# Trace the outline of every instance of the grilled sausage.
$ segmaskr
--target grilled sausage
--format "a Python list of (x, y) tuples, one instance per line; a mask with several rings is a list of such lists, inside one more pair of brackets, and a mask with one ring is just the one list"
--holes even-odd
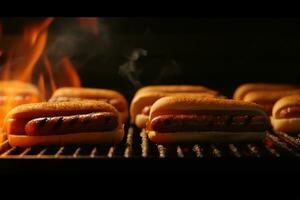
[(118, 119), (116, 115), (106, 112), (101, 113), (94, 113), (77, 115), (65, 116), (48, 117), (38, 118), (31, 120), (27, 123), (25, 127), (25, 131), (27, 135), (49, 135), (64, 134), (78, 132), (95, 132), (110, 131), (114, 129), (118, 126)]
[(190, 131), (258, 131), (265, 128), (266, 129), (268, 128), (266, 119), (258, 116), (257, 117), (245, 115), (243, 116), (217, 115), (218, 116), (211, 115), (162, 115), (154, 118), (151, 122), (151, 129), (158, 132), (167, 132)]

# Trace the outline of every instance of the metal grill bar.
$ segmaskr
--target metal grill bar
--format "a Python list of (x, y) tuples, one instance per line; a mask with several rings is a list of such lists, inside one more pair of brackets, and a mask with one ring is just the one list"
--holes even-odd
[(177, 146), (177, 155), (179, 158), (183, 158), (184, 156), (184, 154), (180, 146)]
[(278, 157), (290, 156), (295, 157), (300, 157), (299, 150), (295, 137), (293, 142), (288, 142), (288, 139), (283, 139), (283, 137), (287, 138), (285, 133), (279, 133), (280, 135), (267, 132), (266, 143), (234, 144), (225, 144), (219, 145), (215, 144), (175, 145), (162, 145), (153, 143), (148, 139), (146, 130), (139, 130), (132, 126), (129, 127), (126, 139), (122, 144), (115, 146), (105, 146), (101, 145), (93, 146), (60, 146), (24, 148), (10, 147), (8, 141), (3, 142), (0, 146), (0, 158), (8, 158), (12, 157), (21, 158), (31, 157), (42, 158), (50, 157), (59, 158), (63, 158), (67, 157), (76, 159), (77, 158), (101, 158), (106, 157), (110, 158), (117, 157), (123, 157), (127, 158), (134, 157), (139, 157), (143, 158), (147, 157), (154, 158), (159, 158), (174, 157), (181, 158), (192, 157), (197, 158), (210, 157), (214, 158), (227, 157), (236, 157), (236, 158), (252, 156), (253, 157), (263, 157), (267, 156)]
[(142, 153), (142, 157), (148, 157), (149, 146), (148, 141), (147, 134), (145, 130), (143, 129), (140, 134), (141, 140), (142, 141), (141, 144)]
[(110, 147), (109, 151), (107, 155), (110, 159), (111, 158), (114, 156), (115, 151), (115, 147)]
[(280, 155), (275, 149), (270, 147), (266, 145), (265, 147), (268, 152), (272, 155), (276, 157), (280, 157)]
[(229, 144), (229, 148), (234, 156), (240, 158), (241, 157), (241, 153), (238, 151), (237, 147), (233, 144)]
[(65, 148), (64, 146), (60, 147), (56, 154), (53, 156), (57, 158), (58, 157), (62, 154), (63, 154), (63, 152)]
[(201, 157), (202, 159), (203, 156), (202, 151), (199, 145), (195, 144), (197, 145), (194, 145), (193, 149), (194, 153), (195, 151), (196, 157)]
[(48, 148), (45, 148), (41, 150), (40, 153), (37, 154), (37, 157), (41, 157), (42, 156), (46, 153), (47, 149)]
[(159, 157), (161, 158), (165, 158), (166, 156), (166, 148), (162, 145), (157, 145), (157, 146), (159, 153)]
[(215, 145), (211, 145), (212, 152), (212, 156), (215, 157), (219, 157), (217, 158), (222, 157), (222, 155), (219, 149), (218, 148), (217, 149)]
[(292, 146), (298, 149), (300, 149), (300, 138), (298, 137), (294, 137), (287, 134), (283, 132), (276, 132), (275, 134), (283, 140), (289, 143), (291, 143), (291, 145), (294, 145)]
[(18, 156), (22, 157), (31, 151), (31, 148), (27, 148)]
[(281, 142), (279, 138), (275, 136), (270, 134), (271, 133), (267, 133), (267, 137), (272, 140), (273, 143), (274, 141), (274, 145), (275, 144), (279, 147), (280, 147), (285, 150), (292, 154), (293, 155), (297, 157), (300, 157), (299, 153), (296, 152), (285, 143), (282, 140)]
[(3, 152), (5, 152), (11, 148), (7, 140), (5, 141), (4, 142), (0, 144), (0, 153)]
[(261, 157), (261, 156), (258, 152), (258, 150), (256, 146), (252, 144), (248, 144), (247, 146), (251, 154), (252, 155), (256, 157)]
[[(91, 158), (93, 158), (97, 155), (98, 149), (97, 151), (97, 147), (94, 147), (91, 152), (90, 155)], [(108, 155), (108, 157), (109, 157), (109, 156)]]
[(73, 155), (73, 157), (78, 157), (80, 155), (81, 147), (80, 147), (76, 149)]
[(4, 157), (9, 155), (17, 149), (16, 147), (12, 147), (12, 148), (3, 153), (1, 156)]
[(133, 127), (130, 127), (128, 130), (127, 138), (125, 146), (126, 146), (124, 153), (124, 157), (126, 157), (127, 158), (132, 156), (133, 146), (132, 148), (133, 143), (134, 129)]

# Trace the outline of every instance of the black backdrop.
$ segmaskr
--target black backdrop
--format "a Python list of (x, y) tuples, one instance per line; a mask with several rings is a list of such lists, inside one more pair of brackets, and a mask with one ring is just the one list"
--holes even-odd
[[(47, 50), (54, 59), (57, 53), (68, 54), (74, 62), (81, 76), (84, 86), (111, 88), (116, 89), (131, 97), (138, 86), (149, 84), (169, 84), (173, 83), (202, 84), (219, 90), (230, 96), (237, 85), (244, 82), (284, 82), (300, 84), (298, 69), (300, 65), (300, 18), (294, 18), (99, 18), (99, 24), (100, 33), (96, 36), (84, 32), (78, 28), (75, 18), (57, 18), (51, 26)], [(125, 66), (120, 70), (120, 66), (127, 62), (132, 49), (141, 48), (147, 51), (147, 56), (143, 56), (134, 64), (138, 72), (124, 72)], [(33, 19), (22, 19), (3, 19), (5, 27), (17, 27), (24, 22)], [(128, 74), (134, 77), (136, 88), (128, 78)], [(16, 29), (10, 28), (10, 32), (17, 32)]]

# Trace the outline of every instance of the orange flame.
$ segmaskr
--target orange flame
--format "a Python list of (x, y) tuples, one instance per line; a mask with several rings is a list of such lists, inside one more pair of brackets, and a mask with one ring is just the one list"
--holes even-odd
[(44, 61), (46, 70), (49, 77), (50, 84), (51, 90), (52, 92), (56, 90), (57, 88), (54, 78), (54, 75), (52, 70), (53, 68), (47, 56), (45, 56)]
[(32, 50), (24, 63), (22, 63), (24, 71), (23, 71), (19, 80), (25, 81), (31, 81), (32, 75), (32, 73), (36, 64), (42, 53), (46, 45), (47, 37), (47, 30), (48, 26), (52, 23), (53, 19), (54, 18), (47, 18), (44, 22), (37, 26), (33, 26), (26, 29), (25, 28), (24, 35), (24, 40), (30, 44)]
[(38, 79), (38, 88), (40, 92), (43, 99), (46, 99), (47, 98), (46, 93), (46, 86), (44, 76), (42, 73), (40, 73)]
[(65, 57), (62, 59), (61, 70), (62, 75), (59, 77), (61, 78), (60, 83), (60, 87), (69, 86), (77, 87), (81, 87), (81, 81), (79, 76), (77, 72), (74, 67), (69, 58)]
[[(80, 87), (81, 83), (80, 78), (70, 59), (66, 57), (62, 57), (60, 68), (56, 70), (59, 72), (55, 74), (55, 68), (53, 68), (52, 64), (47, 55), (43, 55), (46, 46), (48, 35), (48, 28), (53, 21), (53, 18), (47, 18), (40, 23), (27, 26), (24, 28), (23, 37), (19, 40), (15, 41), (10, 49), (5, 52), (0, 51), (1, 57), (3, 53), (5, 53), (6, 59), (4, 64), (3, 64), (0, 76), (2, 81), (0, 81), (0, 130), (2, 126), (3, 119), (8, 111), (20, 104), (39, 101), (48, 99), (55, 90), (59, 87), (67, 86)], [(33, 81), (34, 70), (37, 68), (37, 64), (43, 54), (41, 65), (43, 66), (43, 71), (38, 74), (37, 81), (37, 87), (31, 84)], [(2, 33), (2, 25), (0, 20), (0, 40)], [(22, 92), (26, 90), (27, 94), (23, 95)]]
[(3, 72), (1, 76), (2, 80), (7, 80), (11, 79), (11, 72), (10, 68), (12, 64), (12, 58), (11, 54), (9, 54), (6, 59), (7, 59), (3, 67)]

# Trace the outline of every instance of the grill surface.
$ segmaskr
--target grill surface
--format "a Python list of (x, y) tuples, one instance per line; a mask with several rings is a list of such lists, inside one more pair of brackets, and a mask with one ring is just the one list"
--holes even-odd
[(203, 144), (171, 145), (169, 146), (157, 145), (148, 140), (145, 132), (132, 126), (128, 128), (126, 137), (120, 145), (114, 146), (105, 146), (101, 145), (91, 146), (60, 146), (42, 147), (22, 148), (10, 147), (7, 141), (6, 141), (0, 145), (0, 159), (20, 159), (24, 158), (37, 159), (50, 159), (62, 158), (69, 159), (92, 159), (115, 158), (213, 158), (230, 157), (234, 158), (249, 157), (299, 157), (300, 155), (299, 151), (300, 143), (299, 138), (295, 138), (283, 133), (267, 133), (266, 141), (247, 144)]

